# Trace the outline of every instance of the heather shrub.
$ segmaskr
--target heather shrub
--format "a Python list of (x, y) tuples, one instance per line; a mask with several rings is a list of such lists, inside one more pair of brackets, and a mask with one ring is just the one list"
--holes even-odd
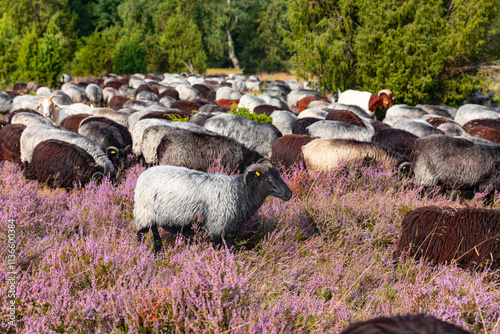
[[(223, 245), (215, 246), (201, 237), (176, 237), (160, 231), (166, 245), (156, 258), (151, 250), (152, 234), (147, 234), (145, 242), (137, 244), (132, 210), (135, 184), (145, 167), (136, 165), (127, 170), (125, 178), (116, 186), (106, 179), (99, 185), (92, 182), (84, 188), (77, 188), (71, 191), (47, 189), (34, 181), (26, 181), (19, 167), (9, 162), (0, 163), (0, 258), (0, 290), (2, 314), (7, 314), (9, 284), (3, 278), (8, 277), (7, 220), (15, 221), (17, 266), (16, 285), (16, 328), (1, 321), (0, 331), (10, 333), (111, 333), (338, 333), (352, 322), (380, 316), (411, 313), (426, 313), (478, 333), (500, 333), (500, 303), (499, 272), (494, 270), (469, 271), (458, 268), (454, 263), (435, 266), (409, 258), (395, 263), (392, 258), (401, 220), (406, 212), (422, 205), (460, 205), (443, 195), (421, 196), (421, 189), (412, 186), (412, 180), (389, 171), (361, 167), (352, 172), (341, 170), (320, 175), (309, 175), (300, 165), (281, 175), (295, 194), (288, 203), (275, 198), (268, 198), (257, 214), (244, 225), (232, 248)], [(481, 193), (467, 205), (481, 206)], [(216, 162), (210, 171), (228, 173)], [(498, 207), (500, 197), (497, 193), (494, 207)]]

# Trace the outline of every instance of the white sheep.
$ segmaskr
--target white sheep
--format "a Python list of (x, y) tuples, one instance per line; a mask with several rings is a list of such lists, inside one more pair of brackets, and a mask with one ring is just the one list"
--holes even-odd
[(269, 160), (263, 159), (248, 167), (243, 174), (236, 178), (221, 174), (211, 174), (176, 166), (156, 166), (148, 169), (139, 176), (135, 190), (134, 203), (134, 215), (137, 231), (138, 242), (142, 241), (145, 233), (151, 228), (154, 238), (154, 252), (160, 251), (162, 243), (158, 230), (159, 226), (172, 232), (187, 231), (191, 228), (193, 223), (200, 223), (212, 241), (219, 242), (223, 238), (233, 236), (238, 233), (242, 225), (246, 221), (260, 208), (267, 196), (275, 196), (287, 202), (293, 194)]

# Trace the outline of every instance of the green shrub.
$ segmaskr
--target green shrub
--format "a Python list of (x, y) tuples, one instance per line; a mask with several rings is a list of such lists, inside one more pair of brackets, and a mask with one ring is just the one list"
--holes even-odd
[(78, 76), (82, 76), (99, 75), (105, 73), (113, 72), (113, 65), (112, 61), (118, 34), (119, 32), (117, 28), (113, 27), (101, 31), (95, 30), (90, 36), (81, 38), (83, 42), (75, 54), (72, 73)]
[(124, 40), (118, 44), (117, 49), (114, 55), (113, 60), (113, 71), (117, 74), (122, 74), (145, 73), (147, 70), (147, 58), (146, 60), (147, 51), (139, 42), (135, 41)]
[(263, 114), (256, 114), (250, 113), (249, 109), (239, 107), (235, 110), (232, 110), (227, 113), (232, 114), (233, 114), (244, 117), (253, 121), (260, 123), (272, 123), (272, 118)]

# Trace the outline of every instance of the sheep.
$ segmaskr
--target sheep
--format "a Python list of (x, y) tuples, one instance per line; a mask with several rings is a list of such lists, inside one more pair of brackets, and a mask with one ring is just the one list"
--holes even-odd
[(375, 94), (368, 92), (353, 90), (347, 90), (341, 93), (338, 99), (338, 103), (350, 105), (355, 105), (360, 107), (371, 115), (373, 115), (375, 111), (378, 107), (382, 106), (386, 108), (391, 108), (394, 104), (394, 95), (389, 89), (384, 89)]
[(393, 127), (397, 121), (404, 119), (418, 119), (427, 114), (425, 110), (418, 108), (406, 105), (407, 104), (397, 104), (399, 105), (394, 105), (388, 109), (384, 118), (383, 122)]
[(320, 98), (313, 96), (307, 96), (305, 97), (304, 97), (298, 101), (297, 100), (298, 112), (300, 113), (308, 108), (309, 104), (314, 101), (321, 101), (329, 103), (327, 99), (322, 97)]
[(21, 158), (20, 139), (22, 134), (26, 127), (25, 125), (21, 124), (7, 124), (0, 129), (0, 160), (5, 160), (14, 162), (21, 165)]
[(347, 328), (343, 330), (340, 334), (396, 334), (400, 333), (411, 334), (446, 334), (474, 334), (455, 325), (438, 319), (432, 316), (423, 314), (408, 314), (403, 316), (399, 315), (388, 317), (381, 316), (365, 321), (361, 321), (350, 324)]
[(92, 84), (87, 85), (85, 89), (86, 94), (90, 102), (96, 105), (101, 105), (101, 104), (103, 100), (103, 88), (98, 85), (94, 83), (90, 83)]
[(432, 117), (426, 117), (426, 115), (425, 115), (421, 118), (436, 128), (443, 124), (448, 123), (453, 123), (458, 125), (458, 124), (450, 119), (443, 117), (436, 117), (429, 115), (427, 115)]
[(500, 119), (492, 119), (486, 118), (484, 119), (476, 119), (469, 121), (462, 126), (466, 131), (476, 126), (481, 125), (479, 126), (484, 126), (495, 129), (500, 131)]
[(71, 82), (72, 78), (71, 75), (67, 74), (68, 73), (64, 73), (61, 75), (60, 82), (63, 84)]
[(178, 109), (182, 111), (190, 113), (193, 111), (197, 111), (203, 106), (199, 103), (192, 101), (181, 100), (177, 100), (172, 103), (171, 108), (176, 109)]
[(321, 119), (312, 117), (307, 117), (305, 118), (297, 119), (297, 121), (292, 124), (292, 134), (309, 135), (307, 128), (308, 127), (313, 124), (317, 122), (321, 121)]
[(246, 79), (245, 84), (247, 88), (248, 91), (253, 92), (257, 92), (261, 89), (260, 88), (261, 83), (259, 78), (254, 76), (253, 77)]
[(239, 100), (221, 99), (217, 100), (216, 99), (215, 103), (222, 107), (229, 109), (236, 109), (239, 103)]
[(447, 122), (437, 126), (438, 130), (442, 131), (445, 135), (455, 137), (463, 137), (470, 140), (475, 141), (474, 137), (473, 137), (469, 134), (459, 125), (453, 122)]
[(66, 117), (60, 124), (60, 128), (69, 131), (77, 133), (81, 122), (85, 119), (85, 118), (93, 116), (90, 114), (77, 114)]
[(159, 99), (161, 99), (166, 96), (173, 98), (175, 100), (180, 100), (178, 91), (173, 88), (169, 87), (168, 87), (164, 89), (163, 90), (159, 95)]
[(112, 87), (104, 87), (103, 90), (103, 100), (104, 104), (109, 105), (110, 101), (114, 96), (118, 96), (119, 94), (118, 90)]
[(94, 108), (96, 109), (92, 109), (87, 112), (91, 114), (94, 116), (104, 117), (114, 121), (115, 122), (122, 124), (127, 127), (128, 127), (129, 117), (124, 111), (123, 113), (121, 108), (120, 111), (114, 111), (113, 109), (105, 108)]
[(466, 104), (459, 107), (457, 111), (454, 119), (458, 124), (463, 125), (472, 120), (477, 119), (481, 119), (485, 118), (492, 119), (498, 119), (500, 115), (496, 109), (474, 104)]
[(298, 106), (298, 101), (308, 96), (311, 96), (319, 99), (324, 97), (322, 94), (315, 90), (301, 89), (295, 89), (290, 91), (290, 92), (287, 96), (287, 103), (290, 109), (293, 110), (293, 108), (297, 108)]
[[(164, 131), (156, 151), (157, 156), (161, 165), (171, 165), (180, 166), (201, 171), (207, 171), (212, 164), (218, 159), (221, 165), (231, 171), (236, 171), (242, 174), (246, 168), (263, 157), (255, 151), (249, 149), (235, 140), (216, 134), (212, 135), (210, 134), (182, 129), (176, 129), (172, 128)], [(150, 132), (154, 131), (154, 127), (151, 127), (145, 130), (143, 141)]]
[(262, 88), (266, 90), (268, 94), (276, 97), (280, 97), (284, 100), (291, 91), (292, 90), (289, 85), (289, 84), (283, 81), (279, 80), (274, 80), (274, 81), (267, 83), (264, 84)]
[(67, 108), (62, 108), (57, 105), (53, 100), (54, 95), (52, 95), (47, 98), (43, 97), (40, 103), (41, 108), (43, 117), (49, 119), (52, 124), (58, 127), (62, 121), (69, 116)]
[(425, 111), (429, 114), (434, 114), (438, 115), (442, 117), (453, 119), (454, 118), (456, 114), (457, 108), (446, 106), (428, 105), (424, 105), (418, 104), (414, 107), (421, 109)]
[(29, 95), (20, 95), (13, 98), (11, 103), (10, 112), (20, 109), (30, 109), (36, 111), (38, 111), (40, 107), (40, 98), (38, 97), (33, 96)]
[[(352, 112), (347, 110), (330, 110), (326, 116), (325, 120), (336, 121), (338, 121), (354, 125), (361, 127), (367, 128), (367, 125), (365, 123), (359, 116)], [(369, 125), (373, 128), (371, 124)]]
[(112, 176), (116, 174), (115, 167), (109, 158), (95, 142), (85, 137), (73, 132), (58, 129), (42, 124), (34, 124), (27, 127), (23, 132), (20, 139), (21, 145), (21, 163), (28, 164), (31, 162), (33, 151), (37, 144), (45, 140), (52, 139), (56, 139), (77, 145), (89, 153), (94, 158), (95, 162), (104, 168), (106, 174), (110, 172)]
[(135, 97), (136, 93), (136, 88), (133, 87), (128, 85), (129, 84), (124, 84), (123, 86), (122, 84), (118, 90), (121, 95), (130, 99), (131, 98)]
[(285, 82), (290, 89), (293, 90), (303, 89), (304, 88), (302, 83), (298, 82), (294, 79), (288, 79), (290, 80), (286, 80)]
[(423, 120), (411, 119), (401, 119), (393, 124), (393, 128), (400, 129), (407, 131), (419, 137), (423, 137), (435, 134), (444, 134), (444, 132), (439, 129), (435, 128), (431, 125)]
[[(140, 121), (135, 124), (131, 131), (133, 144), (132, 149), (133, 153), (138, 157), (142, 157), (144, 153), (143, 150), (143, 143), (142, 141), (145, 130), (149, 127), (156, 125), (171, 128), (180, 128), (189, 130), (194, 131), (205, 132), (211, 134), (215, 133), (202, 127), (196, 125), (192, 123), (180, 122), (174, 122), (166, 120), (160, 119), (145, 119)], [(155, 151), (161, 137), (156, 139), (155, 144), (146, 148), (149, 151), (146, 154), (154, 160), (155, 155)]]
[(280, 132), (284, 135), (292, 134), (292, 127), (294, 123), (298, 120), (297, 116), (292, 113), (292, 112), (285, 110), (274, 110), (270, 116), (272, 119), (272, 124), (277, 127)]
[(33, 124), (41, 123), (43, 124), (50, 125), (52, 124), (50, 120), (37, 113), (32, 111), (29, 109), (20, 109), (10, 114), (9, 119), (10, 124), (23, 124), (27, 126)]
[(272, 143), (279, 137), (278, 135), (270, 124), (254, 122), (246, 118), (240, 116), (229, 114), (220, 114), (207, 120), (204, 127), (206, 129), (234, 139), (246, 146), (248, 148), (256, 151), (267, 158), (271, 155), (272, 147)]
[(142, 91), (136, 94), (136, 99), (139, 101), (145, 101), (158, 102), (159, 100), (159, 99), (158, 95), (152, 92), (148, 91)]
[(447, 189), (467, 190), (474, 189), (481, 191), (488, 189), (493, 190), (500, 190), (500, 172), (497, 167), (500, 163), (500, 146), (493, 144), (475, 143), (469, 140), (462, 138), (456, 138), (443, 135), (431, 135), (426, 137), (420, 138), (416, 141), (415, 154), (413, 166), (413, 170), (415, 177), (415, 184), (423, 186), (429, 186), (440, 185)]
[(180, 84), (175, 87), (179, 94), (179, 98), (180, 100), (191, 101), (200, 97), (201, 97), (201, 95), (199, 91), (189, 85)]
[(154, 118), (170, 120), (188, 118), (188, 121), (191, 117), (190, 113), (183, 112), (179, 110), (170, 110), (172, 111), (153, 112), (149, 112), (143, 115), (139, 120)]
[(458, 264), (470, 269), (477, 265), (483, 265), (492, 264), (497, 267), (500, 263), (500, 211), (481, 208), (464, 207), (460, 208), (429, 206), (424, 206), (408, 212), (404, 217), (401, 223), (401, 232), (392, 257), (396, 260), (404, 254), (418, 259), (425, 258), (433, 263), (440, 264), (454, 261)]
[(349, 105), (340, 103), (336, 102), (338, 103), (333, 103), (329, 105), (327, 109), (336, 110), (346, 110), (351, 112), (355, 114), (359, 117), (365, 119), (373, 119), (374, 117), (373, 115), (365, 111), (365, 110), (358, 106), (354, 105)]
[(88, 123), (95, 122), (99, 122), (104, 123), (115, 128), (119, 133), (119, 137), (121, 138), (120, 143), (117, 143), (121, 149), (132, 145), (132, 137), (127, 127), (119, 122), (114, 121), (106, 117), (92, 116), (81, 120), (79, 127), (85, 126)]
[(37, 89), (36, 94), (38, 96), (49, 97), (52, 93), (52, 91), (47, 87), (41, 87)]
[(266, 104), (262, 104), (264, 105), (259, 105), (253, 108), (252, 113), (257, 114), (265, 114), (266, 116), (270, 116), (274, 111), (279, 110), (281, 109), (278, 107)]
[(384, 166), (388, 169), (393, 169), (397, 168), (400, 172), (407, 172), (411, 166), (407, 159), (393, 152), (389, 151), (375, 143), (367, 142), (360, 142), (350, 139), (316, 139), (302, 147), (305, 165), (308, 170), (313, 172), (318, 173), (336, 170), (343, 166), (349, 170), (356, 168), (362, 163), (372, 167), (379, 167)]
[(0, 114), (8, 114), (12, 107), (13, 99), (10, 95), (3, 91), (1, 92), (0, 93)]
[(198, 111), (200, 113), (206, 112), (207, 113), (219, 113), (223, 112), (225, 113), (231, 110), (230, 109), (230, 108), (223, 107), (219, 105), (216, 103), (212, 104), (206, 104), (201, 107), (200, 108)]
[(129, 101), (129, 98), (126, 97), (121, 95), (116, 95), (112, 97), (111, 98), (108, 103), (109, 108), (114, 108), (123, 107), (124, 104), (128, 101)]
[(71, 98), (72, 103), (83, 103), (89, 100), (86, 94), (85, 89), (79, 85), (75, 84), (71, 82), (67, 82), (69, 83), (65, 83), (61, 86), (61, 90)]
[(391, 151), (399, 154), (404, 157), (410, 161), (414, 160), (413, 159), (417, 136), (404, 130), (398, 129), (389, 128), (376, 132), (372, 138), (372, 142), (376, 143), (385, 148)]
[(222, 100), (240, 100), (240, 99), (243, 95), (243, 94), (229, 87), (223, 87), (225, 86), (218, 88), (216, 91), (216, 96), (215, 101)]
[(203, 127), (207, 119), (215, 116), (216, 115), (212, 113), (202, 112), (198, 112), (191, 117), (188, 122), (191, 123), (198, 125)]
[(302, 146), (307, 144), (313, 140), (310, 136), (304, 135), (289, 134), (277, 139), (273, 144), (272, 148), (272, 152), (271, 161), (276, 164), (284, 167), (287, 169), (298, 163), (303, 162), (304, 158), (303, 159)]
[(263, 105), (267, 104), (265, 100), (261, 98), (251, 94), (246, 94), (242, 96), (241, 97), (238, 104), (239, 109), (240, 108), (244, 108), (249, 109), (251, 113), (255, 107), (259, 105)]
[(298, 119), (306, 118), (310, 118), (311, 117), (321, 119), (325, 119), (328, 113), (328, 111), (321, 109), (307, 109), (303, 111), (298, 115)]
[[(109, 122), (103, 120), (104, 118), (96, 117), (98, 118), (91, 117), (81, 121), (78, 133), (92, 140), (99, 145), (99, 146), (106, 154), (113, 164), (117, 172), (117, 177), (126, 167), (126, 163), (127, 155), (131, 148), (131, 137), (126, 128), (122, 125), (123, 129), (119, 130), (119, 124), (115, 122), (112, 122), (116, 124), (109, 124), (113, 121), (108, 120)], [(127, 131), (128, 138), (122, 138), (122, 132)], [(130, 143), (126, 142), (129, 138)]]
[(313, 138), (328, 138), (349, 139), (353, 139), (359, 141), (370, 141), (374, 133), (372, 129), (363, 128), (358, 126), (342, 122), (325, 120), (321, 120), (311, 125), (306, 128), (307, 133)]
[(145, 233), (151, 229), (154, 237), (154, 250), (157, 254), (161, 249), (162, 241), (159, 235), (158, 226), (173, 232), (190, 230), (193, 223), (199, 222), (213, 242), (219, 242), (224, 238), (232, 237), (238, 233), (242, 225), (260, 208), (267, 196), (277, 197), (285, 201), (291, 200), (292, 192), (280, 176), (278, 171), (269, 160), (263, 159), (247, 168), (243, 174), (235, 178), (221, 174), (211, 174), (176, 166), (156, 166), (148, 169), (139, 176), (135, 190), (134, 199), (134, 215), (138, 241), (142, 241)]
[(58, 140), (46, 140), (37, 144), (33, 152), (31, 163), (27, 166), (23, 172), (26, 178), (30, 180), (36, 180), (41, 183), (43, 183), (52, 188), (60, 187), (70, 189), (77, 183), (84, 185), (93, 180), (104, 177), (104, 168), (96, 163), (90, 154), (76, 145)]
[(268, 93), (264, 93), (264, 94), (259, 95), (259, 98), (265, 101), (266, 104), (269, 105), (276, 107), (283, 110), (288, 110), (288, 106), (285, 100), (282, 98), (278, 96), (273, 96)]

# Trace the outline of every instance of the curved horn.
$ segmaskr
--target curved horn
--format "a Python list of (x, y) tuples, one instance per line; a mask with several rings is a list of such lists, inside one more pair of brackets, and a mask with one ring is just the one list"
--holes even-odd
[(47, 98), (50, 100), (52, 100), (52, 98), (57, 97), (63, 97), (63, 95), (52, 95)]
[(267, 165), (269, 167), (275, 167), (274, 165), (269, 159), (265, 158), (263, 158), (259, 159), (256, 163), (256, 164), (260, 164)]
[(392, 91), (391, 91), (388, 89), (384, 89), (378, 92), (379, 97), (382, 94), (386, 94), (387, 96), (391, 96), (393, 95)]

